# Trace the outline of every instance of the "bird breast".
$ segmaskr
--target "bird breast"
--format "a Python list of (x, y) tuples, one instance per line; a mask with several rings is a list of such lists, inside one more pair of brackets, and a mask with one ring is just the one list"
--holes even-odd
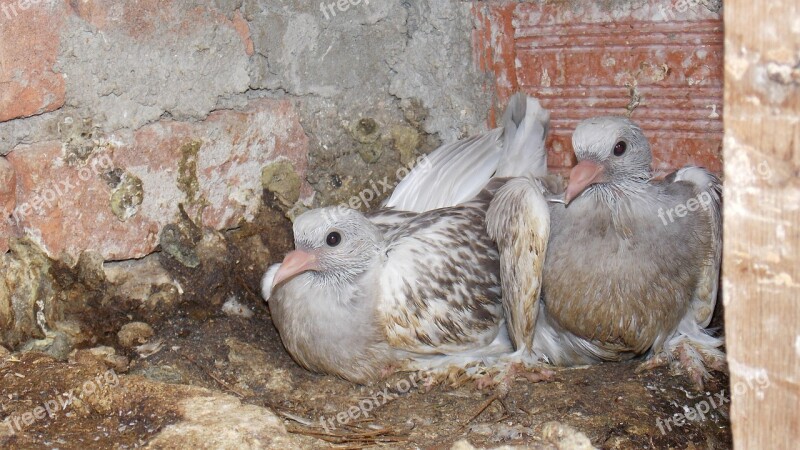
[(594, 202), (593, 198), (579, 198), (568, 207), (557, 205), (551, 206), (551, 232), (544, 271), (543, 297), (548, 315), (569, 332), (615, 352), (632, 352), (642, 354), (663, 342), (676, 327), (691, 301), (698, 277), (690, 268), (696, 267), (702, 256), (693, 233), (685, 233), (685, 228), (679, 224), (665, 226), (658, 217), (655, 204), (646, 202), (636, 204), (627, 209), (630, 216), (624, 219), (631, 232), (626, 236), (621, 235), (615, 226), (610, 209)]

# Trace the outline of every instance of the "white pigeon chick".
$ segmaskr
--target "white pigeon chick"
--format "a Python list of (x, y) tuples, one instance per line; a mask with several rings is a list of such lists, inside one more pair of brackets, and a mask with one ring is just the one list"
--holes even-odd
[[(366, 216), (352, 209), (330, 207), (309, 211), (296, 219), (294, 229), (296, 249), (268, 270), (262, 281), (263, 294), (269, 305), (273, 320), (288, 351), (300, 365), (312, 371), (337, 375), (351, 381), (362, 383), (379, 378), (396, 370), (423, 370), (454, 365), (464, 366), (511, 353), (515, 347), (507, 332), (500, 278), (500, 255), (486, 228), (502, 227), (503, 222), (487, 224), (484, 219), (493, 199), (515, 199), (512, 218), (496, 213), (497, 219), (519, 221), (525, 218), (548, 224), (547, 207), (540, 185), (520, 178), (508, 183), (503, 179), (495, 181), (472, 201), (453, 207), (437, 209), (420, 214), (385, 210)], [(524, 246), (541, 257), (545, 256), (547, 237), (546, 233)], [(532, 327), (532, 319), (524, 314), (523, 318)], [(520, 308), (504, 305), (509, 312)]]

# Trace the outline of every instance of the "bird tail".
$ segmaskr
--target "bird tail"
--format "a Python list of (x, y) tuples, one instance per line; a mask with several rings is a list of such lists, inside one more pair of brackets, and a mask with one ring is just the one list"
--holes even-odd
[(549, 126), (549, 111), (543, 108), (537, 99), (517, 92), (511, 99), (503, 117), (503, 156), (500, 161), (494, 176), (501, 177), (513, 177), (525, 175), (539, 177), (547, 175), (547, 154), (545, 146), (545, 141)]
[(438, 208), (456, 205), (471, 199), (480, 192), (492, 177), (501, 176), (514, 177), (524, 175), (542, 176), (546, 173), (547, 161), (544, 141), (549, 123), (549, 113), (534, 98), (518, 93), (511, 98), (500, 127), (472, 137), (443, 145), (425, 157), (398, 185), (384, 206), (395, 209), (420, 212)]

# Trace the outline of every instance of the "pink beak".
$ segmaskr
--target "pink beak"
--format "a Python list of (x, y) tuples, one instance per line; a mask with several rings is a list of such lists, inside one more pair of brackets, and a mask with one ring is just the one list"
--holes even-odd
[(565, 194), (565, 202), (567, 205), (587, 188), (592, 184), (599, 182), (605, 181), (604, 168), (599, 164), (592, 161), (584, 160), (571, 169), (568, 185)]
[(317, 270), (318, 268), (316, 255), (300, 250), (294, 250), (286, 255), (280, 267), (274, 277), (272, 285), (273, 288), (283, 282), (301, 273), (311, 270)]

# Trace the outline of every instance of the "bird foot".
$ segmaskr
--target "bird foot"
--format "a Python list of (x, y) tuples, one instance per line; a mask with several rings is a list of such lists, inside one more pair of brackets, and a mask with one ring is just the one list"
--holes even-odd
[(555, 373), (554, 371), (540, 366), (527, 366), (523, 363), (517, 362), (503, 364), (498, 368), (493, 367), (484, 375), (476, 379), (476, 387), (482, 390), (490, 387), (501, 390), (510, 388), (514, 381), (520, 377), (525, 379), (532, 383), (550, 380)]
[(649, 370), (669, 364), (672, 368), (685, 372), (690, 379), (695, 389), (701, 392), (704, 388), (704, 380), (709, 377), (709, 369), (726, 373), (727, 369), (725, 354), (716, 348), (693, 342), (687, 339), (682, 339), (677, 343), (641, 364), (635, 371), (639, 373), (645, 370)]

